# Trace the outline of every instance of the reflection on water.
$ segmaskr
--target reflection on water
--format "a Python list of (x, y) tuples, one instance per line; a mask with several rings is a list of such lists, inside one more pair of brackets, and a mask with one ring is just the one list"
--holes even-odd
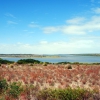
[[(31, 59), (35, 59), (40, 61), (43, 61), (43, 62), (51, 62), (51, 63), (56, 63), (56, 62), (84, 62), (84, 63), (93, 63), (94, 62), (95, 63), (95, 62), (100, 62), (100, 57), (99, 56), (75, 56), (75, 55), (72, 56), (72, 55), (68, 55), (64, 57), (59, 57), (59, 58), (31, 58)], [(15, 62), (21, 59), (28, 59), (28, 58), (10, 58), (10, 57), (0, 57), (0, 58), (2, 58), (2, 59), (6, 59), (6, 60), (15, 61)], [(30, 59), (30, 58), (29, 59)]]

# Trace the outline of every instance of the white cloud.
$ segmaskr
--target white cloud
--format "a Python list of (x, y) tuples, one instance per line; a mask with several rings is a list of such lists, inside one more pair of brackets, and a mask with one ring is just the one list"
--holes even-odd
[(100, 48), (100, 42), (99, 38), (97, 43), (95, 40), (91, 39), (85, 39), (81, 40), (75, 39), (76, 40), (71, 40), (67, 42), (63, 41), (54, 42), (42, 41), (37, 44), (24, 44), (20, 43), (8, 45), (9, 44), (0, 44), (0, 53), (25, 53), (40, 54), (62, 54), (60, 53), (64, 54), (77, 53), (92, 53), (99, 52)]
[(98, 31), (99, 30), (100, 32), (100, 16), (93, 16), (89, 19), (82, 18), (78, 18), (80, 19), (76, 18), (68, 20), (67, 19), (67, 23), (71, 23), (69, 24), (68, 24), (60, 26), (52, 26), (43, 28), (43, 32), (45, 33), (49, 33), (60, 32), (67, 34), (71, 34), (76, 35), (74, 34), (79, 35), (87, 34), (91, 32)]
[(89, 30), (93, 31), (97, 31), (100, 30), (100, 16), (93, 16), (90, 21), (89, 21), (85, 24), (84, 25), (85, 30), (89, 31)]
[(40, 44), (47, 44), (49, 42), (45, 41), (40, 41)]
[(74, 34), (81, 35), (86, 33), (84, 30), (83, 26), (71, 25), (69, 26), (65, 26), (60, 30), (64, 33), (69, 34)]
[(44, 28), (43, 29), (44, 33), (51, 33), (59, 31), (59, 28), (57, 27), (46, 27)]
[(100, 8), (99, 7), (92, 10), (97, 14), (100, 14)]
[(7, 21), (8, 24), (19, 24), (13, 21), (9, 21), (11, 20)]
[(66, 34), (71, 34), (75, 35), (73, 34), (80, 35), (86, 34), (85, 29), (84, 31), (84, 26), (74, 25), (64, 25), (66, 26), (54, 27), (47, 27), (43, 28), (43, 32), (46, 33), (50, 33), (59, 32), (59, 31)]
[(72, 24), (82, 24), (82, 22), (86, 19), (83, 17), (78, 17), (68, 20), (66, 20), (67, 23)]

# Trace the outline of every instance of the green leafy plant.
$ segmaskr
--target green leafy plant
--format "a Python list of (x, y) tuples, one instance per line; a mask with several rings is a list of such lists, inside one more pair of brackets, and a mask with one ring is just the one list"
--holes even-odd
[(0, 93), (1, 93), (5, 92), (8, 88), (8, 84), (6, 80), (5, 79), (1, 79), (0, 82)]
[(54, 89), (56, 90), (50, 89), (45, 89), (39, 92), (38, 97), (37, 95), (38, 100), (87, 100), (91, 97), (92, 93), (93, 92), (83, 89), (78, 88), (76, 89), (69, 88), (65, 89)]
[(44, 61), (43, 66), (47, 66), (47, 64), (49, 63), (45, 62)]
[(5, 64), (10, 63), (10, 64), (15, 62), (7, 60), (4, 60), (0, 58), (0, 62), (1, 64)]
[(18, 98), (21, 93), (23, 90), (23, 89), (20, 82), (14, 82), (9, 85), (9, 89), (8, 93), (11, 98)]
[(16, 62), (19, 64), (24, 64), (31, 63), (35, 63), (36, 61), (37, 64), (41, 62), (40, 61), (32, 59), (21, 59)]

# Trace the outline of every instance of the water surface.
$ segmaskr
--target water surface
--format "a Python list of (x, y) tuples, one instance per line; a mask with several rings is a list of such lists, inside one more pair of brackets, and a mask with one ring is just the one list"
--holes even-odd
[[(74, 55), (68, 55), (64, 57), (53, 58), (49, 57), (51, 58), (47, 58), (43, 57), (45, 58), (41, 58), (35, 57), (37, 58), (30, 58), (33, 59), (38, 60), (44, 62), (49, 62), (53, 63), (60, 62), (78, 62), (82, 63), (80, 62), (85, 63), (94, 63), (98, 62), (99, 64), (100, 60), (100, 56), (80, 56), (76, 55), (78, 56)], [(18, 58), (12, 57), (14, 58), (10, 57), (0, 57), (0, 58), (12, 61), (16, 61), (15, 62), (21, 59), (31, 59), (29, 58)]]

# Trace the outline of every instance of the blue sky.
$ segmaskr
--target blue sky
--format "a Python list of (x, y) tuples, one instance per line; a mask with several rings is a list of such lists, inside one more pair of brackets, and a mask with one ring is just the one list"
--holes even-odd
[(25, 54), (62, 54), (83, 53), (100, 53), (100, 0), (0, 0), (0, 53), (8, 54), (10, 53), (14, 54), (18, 53)]

